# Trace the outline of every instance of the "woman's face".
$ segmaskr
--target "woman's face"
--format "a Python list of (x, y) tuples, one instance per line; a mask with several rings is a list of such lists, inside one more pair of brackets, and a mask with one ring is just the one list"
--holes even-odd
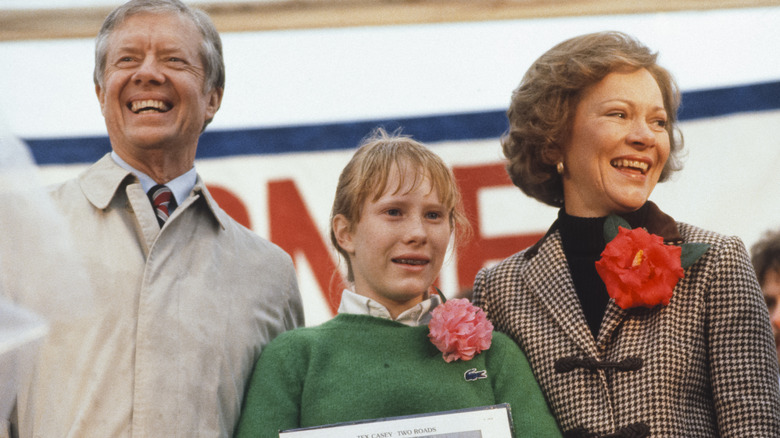
[(667, 117), (661, 92), (653, 76), (644, 68), (633, 72), (613, 72), (597, 83), (585, 89), (575, 111), (570, 139), (563, 147), (563, 159), (564, 167), (563, 182), (565, 210), (570, 215), (582, 217), (602, 217), (610, 214), (634, 211), (645, 203), (656, 185), (670, 153), (669, 135), (665, 128)]

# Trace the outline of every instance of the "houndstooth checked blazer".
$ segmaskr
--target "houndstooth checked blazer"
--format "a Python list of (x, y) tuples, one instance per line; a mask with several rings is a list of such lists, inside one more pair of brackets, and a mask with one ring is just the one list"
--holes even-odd
[(780, 437), (780, 391), (777, 360), (766, 307), (744, 245), (738, 238), (724, 236), (673, 220), (666, 216), (675, 234), (685, 242), (703, 242), (711, 245), (708, 251), (685, 272), (685, 277), (677, 284), (670, 305), (662, 307), (623, 310), (610, 300), (596, 341), (591, 334), (576, 294), (558, 231), (552, 229), (540, 243), (478, 273), (474, 287), (474, 303), (485, 310), (496, 329), (511, 336), (525, 352), (551, 408), (566, 436), (577, 437), (751, 437)]

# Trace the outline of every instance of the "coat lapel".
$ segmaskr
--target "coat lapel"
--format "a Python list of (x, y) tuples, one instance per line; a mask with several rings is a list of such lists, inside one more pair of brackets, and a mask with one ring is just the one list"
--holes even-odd
[(621, 322), (625, 319), (628, 314), (626, 310), (622, 309), (615, 303), (614, 299), (610, 299), (607, 306), (604, 316), (601, 323), (596, 344), (599, 351), (605, 351), (608, 344)]
[[(662, 236), (666, 244), (680, 244), (682, 240), (676, 223), (673, 218), (663, 212), (651, 201), (647, 201), (646, 207), (641, 209), (636, 215), (626, 217), (632, 228), (645, 227), (648, 232)], [(629, 311), (622, 309), (615, 303), (614, 299), (610, 299), (603, 319), (599, 331), (598, 338), (596, 344), (599, 349), (606, 347), (618, 327), (625, 318), (629, 315)]]
[(585, 355), (594, 356), (596, 352), (596, 345), (587, 323), (574, 289), (573, 282), (563, 250), (559, 233), (556, 231), (547, 236), (536, 254), (529, 261), (528, 285), (530, 292), (536, 296), (559, 327), (582, 351)]

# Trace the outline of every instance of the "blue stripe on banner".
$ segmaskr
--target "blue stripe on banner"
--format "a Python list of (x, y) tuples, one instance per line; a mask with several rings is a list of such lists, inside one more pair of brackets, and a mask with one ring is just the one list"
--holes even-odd
[(744, 86), (694, 91), (683, 93), (681, 107), (679, 113), (679, 120), (690, 120), (728, 115), (738, 113), (772, 110), (780, 109), (780, 82), (770, 82), (772, 83), (753, 84)]
[(506, 130), (506, 119), (503, 111), (488, 112), (393, 119), (375, 120), (328, 124), (228, 131), (207, 131), (201, 137), (198, 149), (198, 158), (208, 158), (235, 155), (288, 153), (321, 151), (353, 148), (377, 126), (382, 126), (389, 131), (400, 129), (423, 143), (451, 140), (497, 138)]
[[(423, 143), (459, 140), (498, 138), (506, 131), (507, 125), (505, 110), (382, 120), (357, 121), (327, 124), (220, 131), (206, 131), (201, 137), (198, 149), (198, 158), (208, 158), (243, 155), (311, 152), (354, 148), (374, 127), (383, 126), (390, 131), (399, 128)], [(679, 115), (680, 121), (715, 117), (739, 113), (780, 109), (780, 81), (767, 83), (725, 88), (694, 91), (683, 93), (683, 103)], [(53, 164), (88, 163), (95, 161), (110, 150), (108, 136), (54, 139), (25, 139), (37, 163), (42, 165)]]

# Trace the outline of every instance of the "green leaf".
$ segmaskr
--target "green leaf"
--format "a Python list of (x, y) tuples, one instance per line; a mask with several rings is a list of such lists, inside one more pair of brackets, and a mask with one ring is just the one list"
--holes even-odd
[(618, 227), (622, 227), (627, 229), (631, 229), (630, 225), (626, 220), (619, 216), (612, 214), (607, 217), (604, 224), (604, 235), (605, 243), (608, 243), (615, 238), (618, 234)]
[(685, 243), (681, 245), (682, 250), (681, 257), (681, 264), (683, 269), (685, 269), (693, 264), (709, 249), (710, 245), (705, 243)]

